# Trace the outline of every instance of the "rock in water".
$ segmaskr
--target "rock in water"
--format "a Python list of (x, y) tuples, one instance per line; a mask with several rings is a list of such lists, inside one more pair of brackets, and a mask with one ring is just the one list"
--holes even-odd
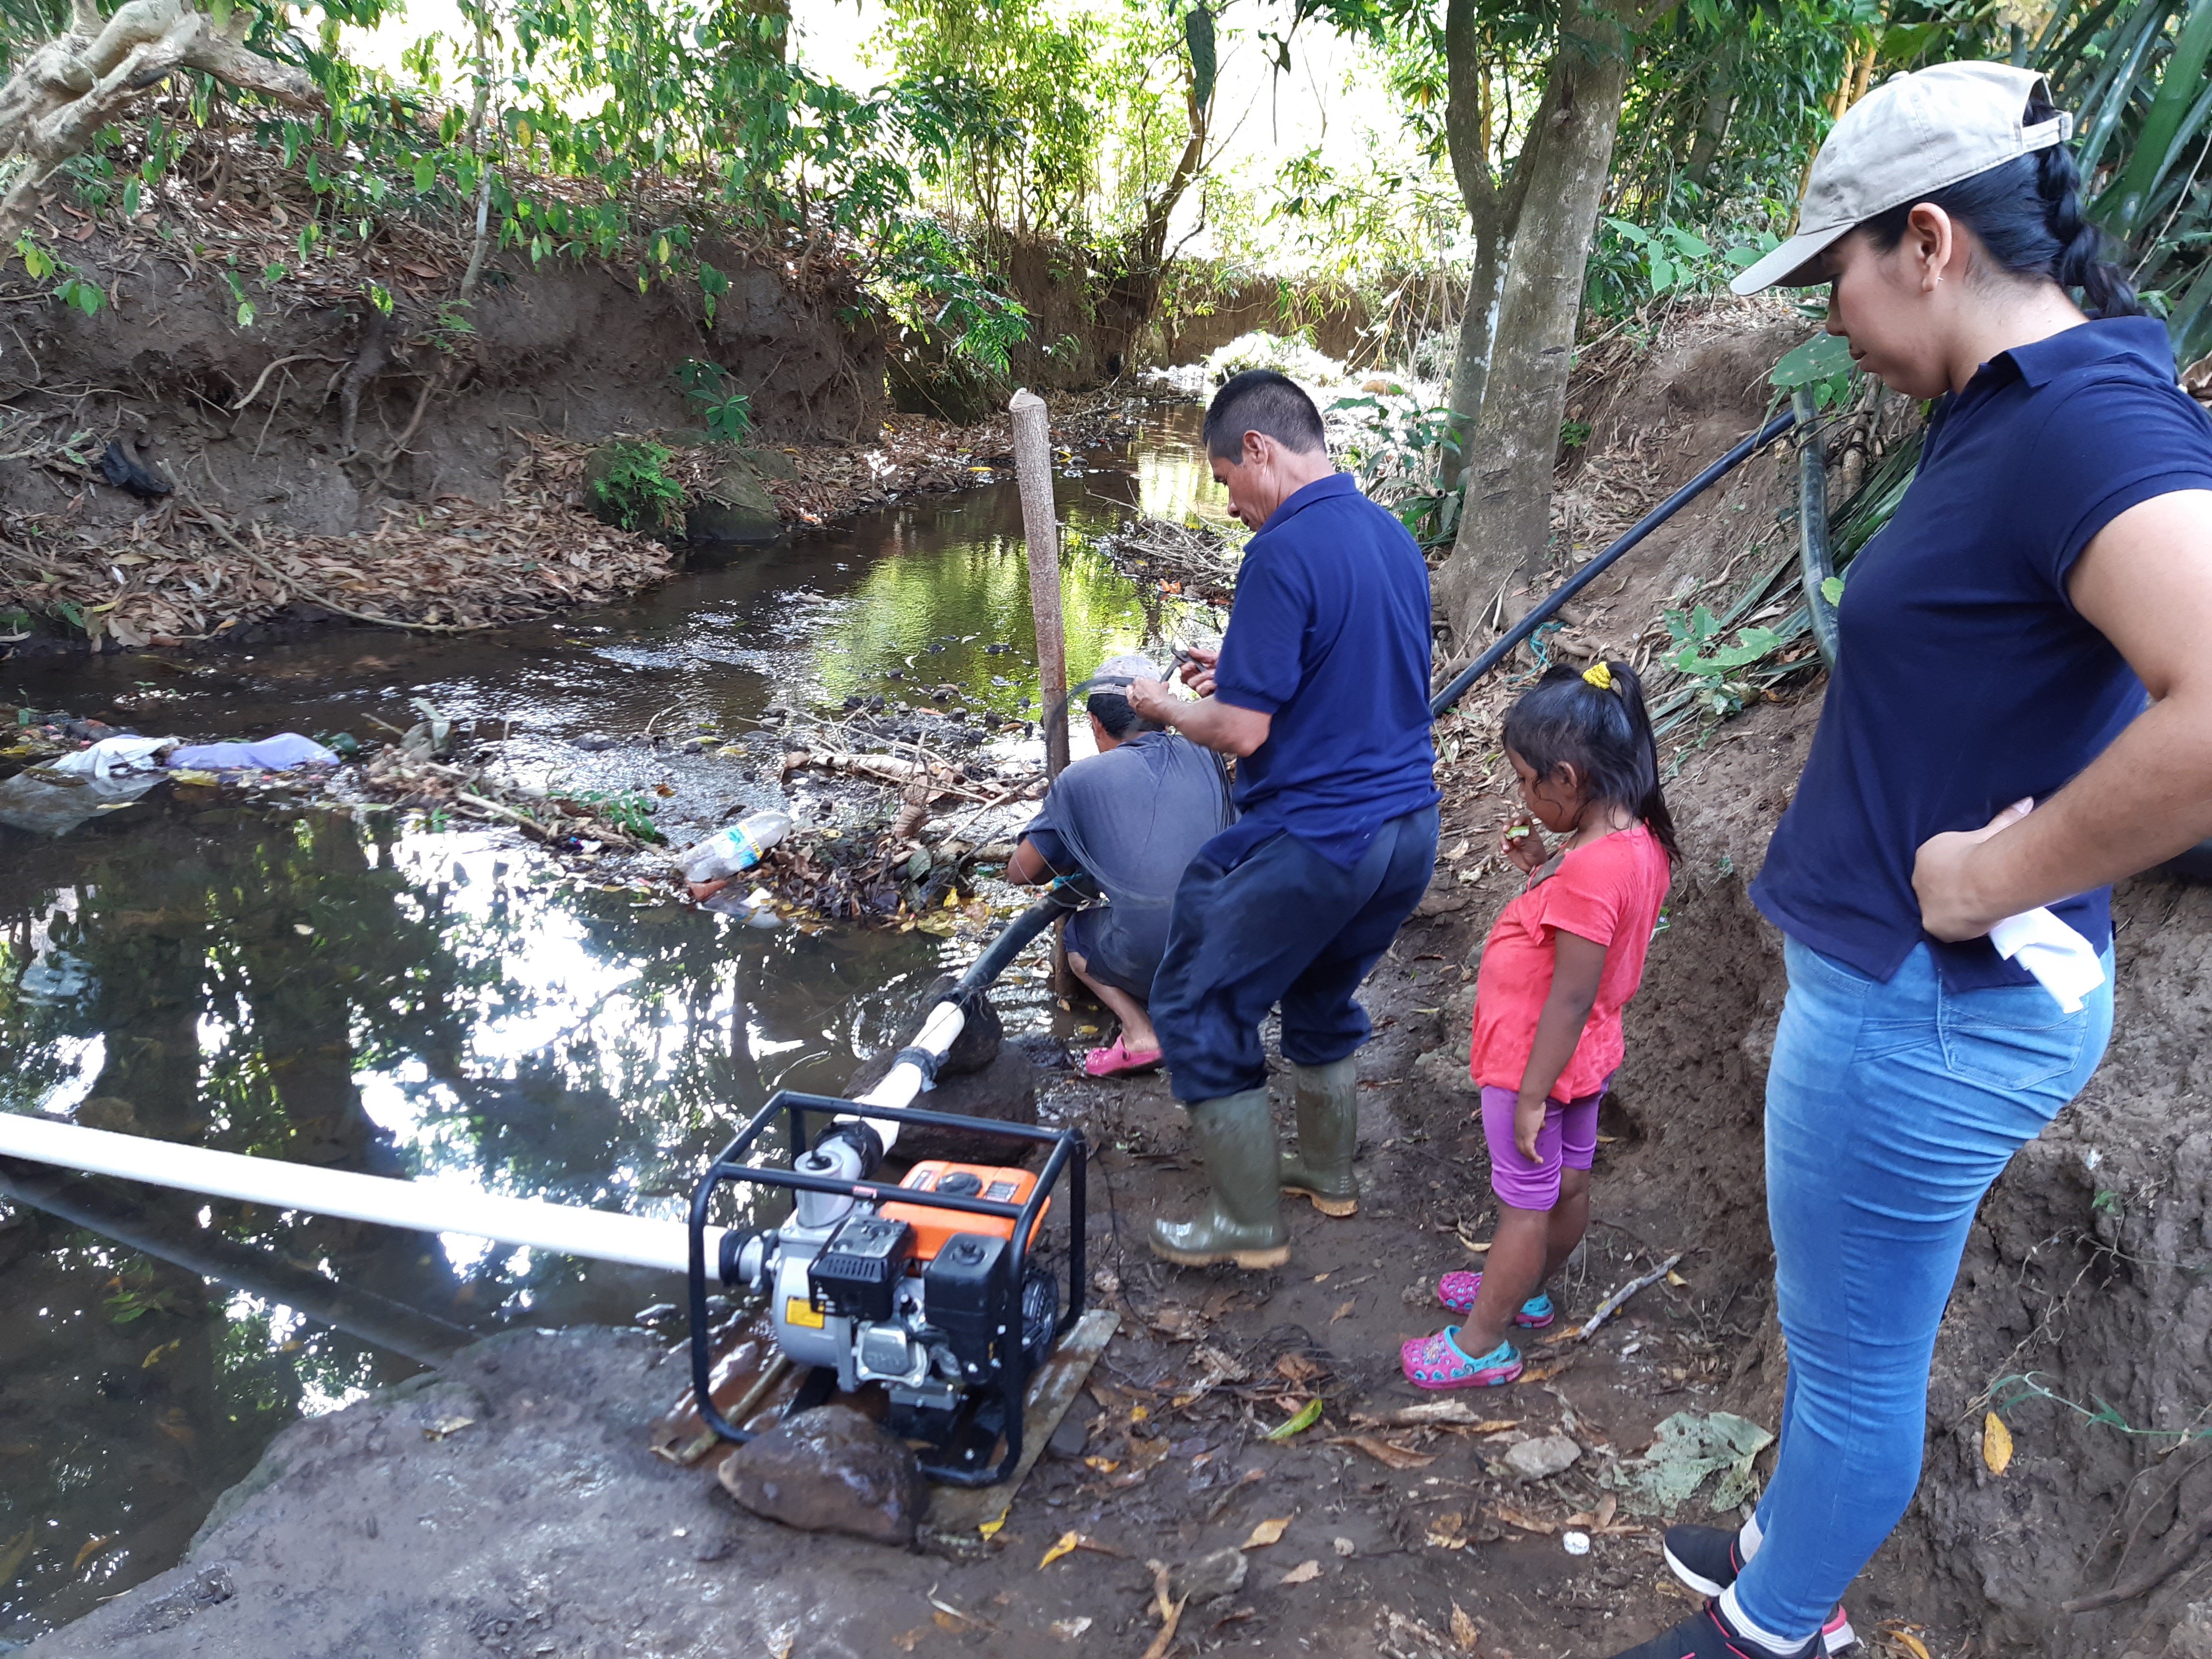
[(882, 1431), (870, 1419), (844, 1406), (829, 1405), (803, 1412), (736, 1449), (720, 1465), (719, 1478), (739, 1504), (757, 1514), (801, 1530), (840, 1532), (878, 1542), (910, 1546), (926, 1503), (926, 1487), (912, 1449)]
[(1545, 1479), (1563, 1471), (1578, 1459), (1581, 1450), (1576, 1442), (1561, 1435), (1522, 1441), (1508, 1450), (1504, 1460), (1509, 1468), (1526, 1480)]

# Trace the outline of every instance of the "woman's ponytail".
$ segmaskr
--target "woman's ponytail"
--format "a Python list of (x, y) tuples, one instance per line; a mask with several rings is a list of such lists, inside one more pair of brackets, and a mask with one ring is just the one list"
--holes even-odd
[[(2124, 271), (2106, 258), (2109, 244), (2103, 230), (2084, 216), (2081, 207), (2080, 175), (2074, 157), (2063, 142), (2036, 152), (2038, 193), (2044, 204), (2047, 230), (2058, 247), (2047, 271), (2063, 289), (2081, 290), (2087, 309), (2101, 318), (2143, 315), (2144, 311)], [(2057, 112), (2039, 95), (2031, 98), (2025, 120), (2031, 125), (2055, 118)]]

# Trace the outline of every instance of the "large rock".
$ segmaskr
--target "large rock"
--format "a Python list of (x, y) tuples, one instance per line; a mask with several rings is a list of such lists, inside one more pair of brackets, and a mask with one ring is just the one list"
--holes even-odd
[(927, 1498), (915, 1451), (860, 1413), (843, 1406), (828, 1405), (803, 1412), (736, 1449), (720, 1465), (720, 1480), (740, 1505), (756, 1514), (805, 1531), (833, 1531), (883, 1543), (911, 1545)]
[(741, 452), (719, 446), (715, 447), (710, 479), (685, 515), (684, 530), (688, 541), (759, 545), (777, 539), (784, 532), (781, 508)]

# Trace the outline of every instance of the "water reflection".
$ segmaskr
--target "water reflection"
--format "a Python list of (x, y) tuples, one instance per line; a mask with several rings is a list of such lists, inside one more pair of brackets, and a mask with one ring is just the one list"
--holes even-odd
[[(859, 1059), (879, 1051), (945, 948), (921, 933), (760, 934), (634, 885), (577, 872), (487, 831), (443, 831), (394, 814), (194, 809), (160, 795), (58, 842), (0, 835), (0, 1108), (263, 1157), (674, 1216), (706, 1157), (778, 1085), (837, 1091)], [(623, 1321), (673, 1287), (655, 1274), (0, 1163), (0, 1650), (173, 1564), (214, 1501), (286, 1422), (409, 1376), (462, 1340), (507, 1322)], [(744, 732), (770, 700), (828, 707), (856, 692), (921, 702), (939, 683), (961, 688), (960, 708), (1035, 715), (1034, 653), (1017, 494), (1010, 486), (886, 512), (672, 583), (629, 606), (468, 641), (334, 633), (182, 670), (134, 657), (10, 666), (5, 700), (213, 736), (352, 729), (366, 738), (421, 695), (458, 718), (511, 726), (514, 763), (580, 768), (571, 738), (673, 719)], [(1095, 545), (1135, 505), (1170, 518), (1219, 507), (1182, 429), (1183, 417), (1137, 447), (1129, 467), (1059, 478), (1072, 673), (1195, 622), (1116, 576)], [(750, 781), (744, 755), (677, 758), (641, 745), (589, 759), (612, 782), (671, 777), (715, 813), (775, 794), (773, 769)], [(1041, 987), (1024, 975), (1000, 1000), (1016, 1028), (1049, 1013)]]

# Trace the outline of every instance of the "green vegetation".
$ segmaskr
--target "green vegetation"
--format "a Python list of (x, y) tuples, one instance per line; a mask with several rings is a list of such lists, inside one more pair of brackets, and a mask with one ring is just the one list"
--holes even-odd
[(680, 522), (684, 500), (684, 488), (665, 471), (674, 453), (657, 442), (647, 440), (610, 445), (605, 466), (590, 487), (593, 503), (624, 529), (649, 532), (668, 529)]

